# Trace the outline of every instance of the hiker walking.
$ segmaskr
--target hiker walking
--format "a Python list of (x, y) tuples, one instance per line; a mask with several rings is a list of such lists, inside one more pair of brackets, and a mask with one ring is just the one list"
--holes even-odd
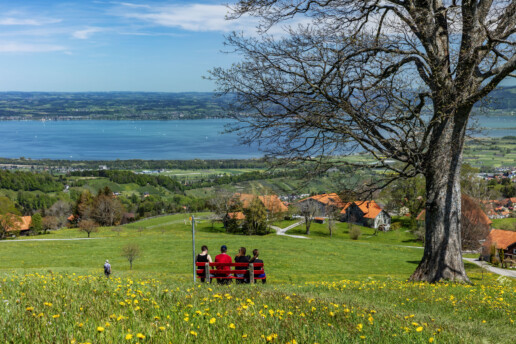
[(104, 273), (107, 278), (109, 278), (111, 273), (111, 265), (110, 265), (108, 260), (106, 260), (104, 266)]

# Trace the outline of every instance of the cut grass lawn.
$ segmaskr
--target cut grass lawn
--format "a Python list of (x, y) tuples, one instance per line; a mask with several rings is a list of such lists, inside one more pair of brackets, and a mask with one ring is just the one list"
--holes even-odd
[[(191, 227), (186, 214), (144, 220), (125, 226), (120, 235), (107, 227), (92, 235), (101, 239), (73, 241), (28, 241), (21, 239), (0, 242), (0, 299), (5, 301), (0, 303), (0, 341), (22, 343), (119, 343), (123, 342), (178, 343), (267, 343), (429, 343), (461, 343), (510, 342), (514, 337), (516, 314), (516, 282), (486, 273), (482, 277), (479, 266), (465, 264), (473, 285), (411, 283), (405, 281), (415, 269), (423, 253), (421, 247), (406, 247), (409, 233), (402, 231), (380, 233), (373, 238), (363, 227), (364, 235), (357, 241), (350, 240), (346, 232), (346, 224), (339, 224), (334, 238), (328, 237), (326, 224), (312, 226), (310, 240), (271, 235), (260, 237), (225, 234), (221, 226), (202, 219), (209, 214), (199, 214), (196, 238), (197, 248), (206, 243), (213, 258), (222, 244), (226, 244), (232, 257), (240, 246), (259, 248), (266, 267), (268, 284), (219, 286), (215, 284), (192, 286)], [(122, 246), (137, 242), (143, 254), (134, 263), (134, 270), (129, 271), (129, 264), (121, 255)], [(65, 229), (35, 239), (72, 239), (86, 236), (75, 229)], [(113, 276), (109, 281), (102, 275), (102, 263), (108, 258), (113, 266)]]

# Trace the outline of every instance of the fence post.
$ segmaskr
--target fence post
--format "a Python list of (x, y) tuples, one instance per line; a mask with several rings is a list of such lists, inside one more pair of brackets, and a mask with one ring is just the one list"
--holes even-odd
[(205, 264), (205, 281), (208, 283), (210, 283), (210, 277), (209, 264), (207, 261)]
[(249, 269), (250, 283), (253, 284), (254, 284), (255, 281), (254, 276), (254, 265), (253, 263), (249, 263)]

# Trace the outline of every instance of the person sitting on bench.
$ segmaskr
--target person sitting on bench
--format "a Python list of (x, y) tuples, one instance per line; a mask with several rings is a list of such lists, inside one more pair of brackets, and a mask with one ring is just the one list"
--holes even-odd
[[(217, 255), (215, 258), (215, 262), (218, 263), (232, 263), (232, 258), (226, 253), (227, 251), (227, 246), (222, 244), (221, 249), (221, 254)], [(229, 284), (230, 280), (230, 279), (217, 278), (218, 285), (219, 284)], [(223, 266), (221, 267), (217, 267), (217, 270), (226, 271), (230, 271), (232, 267), (228, 266)], [(230, 274), (226, 273), (217, 273), (217, 276), (227, 277)]]
[[(196, 258), (196, 263), (206, 263), (206, 262), (210, 263), (212, 262), (212, 258), (211, 257), (208, 253), (208, 247), (205, 245), (203, 245), (201, 249), (202, 251), (202, 253), (198, 254)], [(204, 266), (203, 269), (203, 273), (198, 273), (199, 276), (201, 280), (201, 282), (205, 282), (205, 276), (206, 274)]]
[[(249, 263), (250, 261), (250, 257), (246, 255), (246, 249), (245, 247), (241, 247), (238, 253), (234, 259), (235, 263)], [(244, 279), (238, 279), (237, 278), (236, 283), (240, 284), (245, 283), (249, 283), (248, 274), (249, 273), (244, 273), (246, 274), (236, 274), (236, 277), (244, 277)], [(239, 270), (248, 270), (248, 267), (242, 268), (244, 267), (237, 267), (234, 269)]]
[[(263, 263), (263, 260), (259, 259), (259, 251), (258, 249), (254, 249), (253, 252), (253, 256), (249, 262), (250, 263)], [(263, 278), (262, 281), (263, 284), (267, 283), (266, 282), (266, 277), (265, 273), (255, 276), (255, 277), (258, 278)], [(254, 270), (260, 270), (264, 268), (256, 268), (255, 266)], [(256, 278), (254, 281), (255, 281), (256, 284)]]

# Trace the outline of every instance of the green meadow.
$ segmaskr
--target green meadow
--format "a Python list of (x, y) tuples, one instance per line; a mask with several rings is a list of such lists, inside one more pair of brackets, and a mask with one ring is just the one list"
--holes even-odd
[[(516, 281), (486, 273), (470, 263), (466, 265), (473, 285), (411, 283), (407, 281), (422, 256), (423, 250), (405, 229), (374, 235), (372, 230), (363, 227), (359, 240), (350, 240), (347, 225), (338, 223), (330, 239), (326, 224), (312, 224), (310, 239), (300, 239), (272, 234), (262, 237), (225, 234), (220, 224), (208, 220), (209, 213), (195, 214), (199, 220), (196, 227), (196, 248), (207, 245), (213, 258), (222, 244), (227, 245), (233, 257), (240, 246), (260, 249), (267, 276), (267, 284), (222, 286), (192, 283), (192, 233), (188, 215), (174, 215), (145, 220), (121, 227), (121, 231), (103, 227), (88, 240), (46, 240), (51, 239), (81, 239), (87, 236), (76, 229), (64, 229), (43, 236), (1, 241), (0, 249), (0, 342), (13, 343), (313, 343), (478, 343), (512, 342), (516, 328)], [(132, 271), (120, 250), (130, 242), (140, 245), (141, 256), (134, 261)], [(104, 278), (102, 267), (105, 259), (109, 259), (113, 267), (111, 279)], [(302, 235), (304, 228), (298, 227), (287, 233)]]

